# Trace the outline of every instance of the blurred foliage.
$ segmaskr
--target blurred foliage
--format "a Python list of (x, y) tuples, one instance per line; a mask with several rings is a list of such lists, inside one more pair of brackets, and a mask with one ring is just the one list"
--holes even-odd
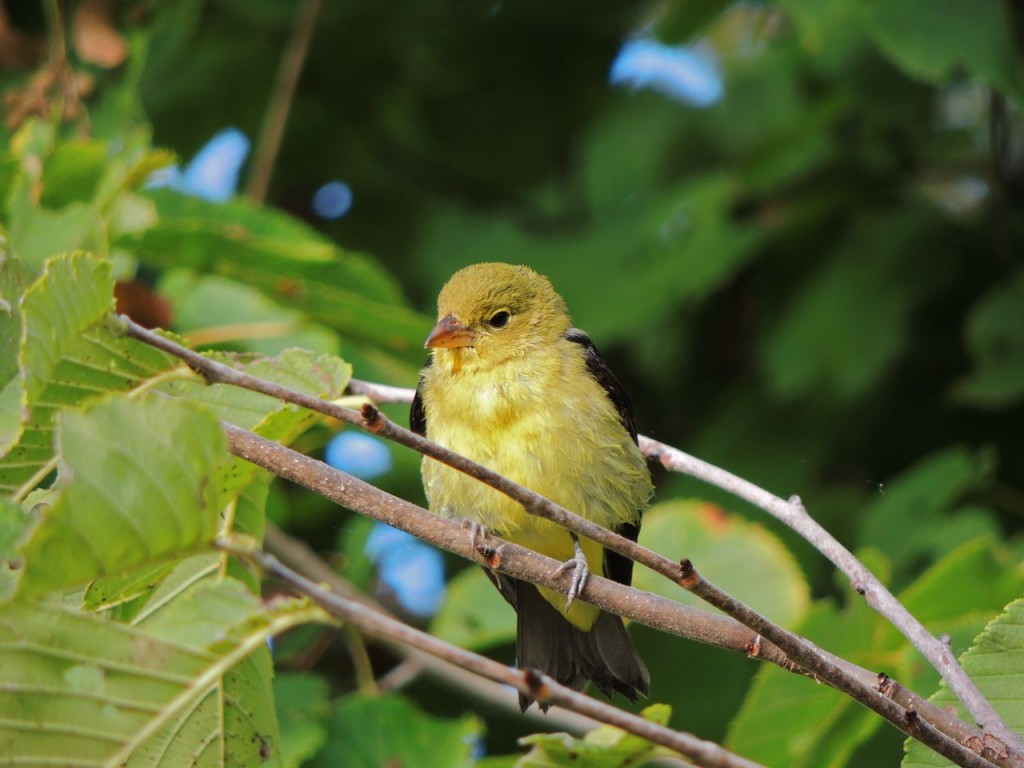
[[(362, 588), (374, 588), (363, 547), (369, 528), (313, 496), (215, 462), (216, 439), (198, 402), (312, 454), (322, 450), (332, 430), (272, 404), (177, 381), (158, 385), (179, 398), (153, 412), (117, 399), (171, 371), (169, 360), (118, 335), (105, 319), (116, 294), (119, 310), (181, 334), (203, 349), (276, 355), (293, 346), (345, 358), (355, 377), (412, 386), (437, 290), (457, 267), (484, 259), (525, 263), (550, 276), (633, 396), (641, 430), (783, 494), (798, 493), (819, 522), (865, 556), (934, 632), (949, 634), (957, 652), (1003, 637), (1019, 606), (993, 620), (1021, 590), (1024, 481), (1024, 14), (1008, 0), (779, 0), (775, 3), (673, 1), (658, 3), (353, 1), (322, 4), (293, 103), (273, 99), (275, 78), (296, 23), (296, 4), (280, 0), (79, 1), (0, 4), (0, 82), (4, 106), (0, 163), (0, 229), (8, 254), (0, 271), (0, 491), (0, 555), (24, 554), (27, 569), (0, 568), (0, 598), (91, 583), (76, 618), (103, 659), (129, 631), (98, 627), (90, 611), (105, 610), (125, 624), (155, 612), (151, 634), (165, 644), (190, 621), (173, 596), (217, 567), (195, 551), (217, 526), (212, 518), (179, 532), (172, 513), (144, 534), (145, 558), (114, 519), (148, 493), (130, 482), (158, 451), (191, 451), (198, 458), (185, 476), (150, 478), (171, 497), (204, 488), (210, 506), (232, 501), (238, 530), (260, 536), (266, 515), (311, 540)], [(907, 644), (838, 582), (808, 544), (726, 495), (686, 478), (662, 475), (648, 535), (665, 555), (689, 558), (755, 605), (830, 649), (931, 694), (937, 679)], [(728, 744), (769, 765), (896, 764), (892, 734), (863, 710), (801, 679), (634, 626), (653, 673), (653, 700), (671, 705), (673, 725)], [(408, 757), (424, 739), (443, 741), (453, 765), (469, 761), (482, 726), (464, 713), (472, 706), (429, 680), (412, 686), (409, 699), (355, 695), (355, 672), (346, 649), (305, 628), (279, 640), (277, 695), (283, 764), (335, 765), (353, 738), (397, 739), (386, 723), (413, 723), (392, 746)], [(221, 129), (234, 125), (259, 144), (265, 116), (287, 109), (287, 123), (266, 206), (240, 195), (222, 205), (147, 185), (153, 172), (194, 154)], [(609, 86), (608, 70), (622, 42), (638, 36), (707, 46), (719, 60), (724, 97), (706, 110), (685, 106), (658, 93)], [(478, 573), (450, 560), (451, 589), (436, 632), (511, 660), (510, 614)], [(286, 354), (266, 363), (223, 357), (313, 392), (338, 391), (350, 372), (334, 358)], [(18, 495), (44, 483), (58, 456), (83, 477), (120, 478), (107, 508), (70, 487)], [(337, 178), (355, 194), (351, 210), (336, 220), (319, 219), (309, 204), (315, 190)], [(90, 445), (159, 434), (173, 421), (188, 435), (173, 445), (128, 439), (126, 466), (112, 467)], [(420, 500), (416, 457), (400, 450), (381, 487)], [(101, 537), (93, 559), (60, 549), (72, 511)], [(495, 716), (480, 752), (509, 753), (528, 726)], [(270, 693), (265, 653), (229, 683), (260, 688), (265, 724)], [(237, 568), (203, 594), (210, 601), (252, 578)], [(66, 695), (95, 683), (85, 667), (62, 682)], [(1020, 683), (999, 669), (985, 672), (1018, 691)], [(392, 661), (375, 648), (371, 661), (383, 672)], [(260, 639), (263, 624), (230, 636)], [(80, 412), (96, 393), (115, 399)], [(37, 505), (56, 510), (38, 529)], [(52, 259), (80, 248), (98, 256)]]

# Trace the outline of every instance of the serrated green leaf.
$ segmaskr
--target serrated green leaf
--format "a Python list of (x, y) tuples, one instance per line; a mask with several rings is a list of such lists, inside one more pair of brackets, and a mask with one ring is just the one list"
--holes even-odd
[(38, 516), (30, 512), (28, 508), (5, 499), (0, 499), (0, 605), (10, 599), (15, 593), (23, 564), (19, 551), (31, 534), (33, 527), (38, 521)]
[(209, 647), (224, 641), (233, 627), (240, 625), (257, 612), (259, 600), (245, 584), (232, 579), (213, 581), (203, 580), (182, 591), (173, 601), (169, 601), (163, 609), (148, 615), (144, 619), (135, 621), (132, 625), (160, 638), (189, 647)]
[(79, 404), (106, 393), (129, 391), (148, 379), (182, 364), (152, 347), (114, 333), (104, 323), (113, 305), (113, 284), (108, 263), (80, 253), (54, 258), (21, 299), (22, 329), (19, 351), (20, 377), (0, 393), (0, 399), (14, 410), (3, 409), (11, 423), (0, 459), (0, 492), (19, 494), (31, 489), (24, 484), (44, 479), (36, 476), (54, 458), (53, 419), (60, 408)]
[(395, 693), (376, 697), (348, 696), (338, 703), (330, 723), (330, 736), (327, 744), (309, 765), (319, 768), (375, 768), (384, 765), (401, 765), (405, 768), (452, 768), (468, 764), (476, 742), (482, 737), (483, 724), (477, 717), (469, 715), (455, 720), (446, 720), (428, 715), (419, 710), (405, 698)]
[[(778, 623), (788, 627), (798, 621), (807, 608), (809, 600), (808, 588), (795, 560), (775, 536), (761, 526), (729, 514), (718, 506), (701, 502), (670, 501), (657, 504), (645, 512), (639, 542), (675, 559), (692, 556), (698, 569), (707, 579)], [(706, 604), (665, 579), (645, 569), (638, 569), (633, 580), (637, 587), (698, 607), (707, 608)]]
[(114, 308), (113, 285), (110, 264), (84, 254), (76, 253), (57, 257), (48, 261), (39, 280), (25, 293), (22, 306), (25, 327), (21, 357), (28, 405), (34, 403), (68, 351), (86, 331), (97, 325)]
[[(1002, 614), (988, 624), (969, 649), (959, 658), (964, 670), (977, 684), (982, 694), (986, 696), (1011, 729), (1019, 733), (1024, 727), (1024, 600), (1018, 599), (1006, 606)], [(909, 740), (905, 745), (906, 755), (901, 765), (905, 768), (915, 768), (927, 766), (948, 766), (952, 764), (919, 743)], [(944, 686), (929, 699), (938, 706), (955, 708), (959, 717), (969, 722), (971, 718), (966, 713), (961, 702)]]
[(514, 610), (502, 599), (481, 568), (466, 568), (449, 581), (446, 586), (445, 600), (431, 624), (430, 631), (436, 636), (460, 647), (478, 651), (515, 640), (516, 634), (516, 616)]
[[(273, 610), (259, 609), (250, 601), (248, 611), (233, 611), (214, 633), (223, 639), (209, 647), (181, 645), (158, 636), (90, 615), (46, 604), (14, 602), (0, 608), (0, 710), (5, 714), (0, 729), (0, 761), (112, 768), (123, 765), (176, 767), (186, 762), (200, 766), (223, 766), (226, 755), (232, 765), (256, 765), (277, 763), (277, 736), (273, 725), (269, 670), (257, 670), (268, 636), (307, 621), (318, 620), (320, 613), (299, 603), (280, 604)], [(224, 583), (194, 596), (194, 600), (223, 606), (222, 590), (238, 597), (248, 592), (243, 586)], [(256, 678), (246, 672), (249, 668), (261, 672)], [(217, 621), (212, 611), (204, 611), (211, 621)], [(246, 685), (233, 679), (245, 674)]]
[(61, 413), (58, 428), (63, 495), (47, 513), (23, 550), (25, 565), (21, 589), (30, 594), (81, 584), (103, 575), (122, 573), (136, 567), (187, 554), (209, 543), (221, 528), (220, 511), (227, 500), (218, 481), (218, 471), (226, 462), (226, 444), (218, 420), (204, 408), (186, 402), (154, 398), (143, 401), (107, 400), (85, 411)]

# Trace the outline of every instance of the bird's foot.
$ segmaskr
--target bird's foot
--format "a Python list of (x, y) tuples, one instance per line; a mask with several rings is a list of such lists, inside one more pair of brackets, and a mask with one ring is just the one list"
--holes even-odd
[(463, 527), (468, 529), (470, 540), (470, 546), (479, 553), (482, 554), (493, 549), (487, 542), (489, 536), (489, 532), (487, 528), (481, 524), (471, 520), (463, 520)]
[(585, 587), (590, 574), (590, 569), (577, 536), (573, 533), (572, 537), (575, 553), (573, 557), (567, 560), (558, 567), (555, 572), (556, 576), (571, 570), (572, 575), (567, 593), (565, 610), (567, 614), (573, 603)]

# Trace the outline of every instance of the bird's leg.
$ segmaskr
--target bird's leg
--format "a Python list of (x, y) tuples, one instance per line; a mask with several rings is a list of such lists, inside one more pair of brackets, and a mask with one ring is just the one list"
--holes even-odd
[(463, 519), (463, 527), (468, 528), (470, 539), (470, 544), (474, 551), (479, 551), (487, 547), (486, 540), (489, 535), (488, 529), (483, 525), (471, 519)]
[(560, 565), (555, 572), (556, 576), (569, 570), (573, 571), (567, 595), (565, 611), (568, 612), (577, 597), (584, 588), (590, 573), (590, 569), (577, 534), (570, 531), (574, 549), (574, 556)]

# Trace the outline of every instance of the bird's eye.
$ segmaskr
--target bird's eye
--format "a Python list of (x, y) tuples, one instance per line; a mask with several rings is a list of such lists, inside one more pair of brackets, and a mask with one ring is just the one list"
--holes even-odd
[(505, 327), (508, 323), (510, 319), (510, 312), (502, 310), (496, 313), (490, 318), (488, 322), (491, 327), (495, 329), (500, 329)]

